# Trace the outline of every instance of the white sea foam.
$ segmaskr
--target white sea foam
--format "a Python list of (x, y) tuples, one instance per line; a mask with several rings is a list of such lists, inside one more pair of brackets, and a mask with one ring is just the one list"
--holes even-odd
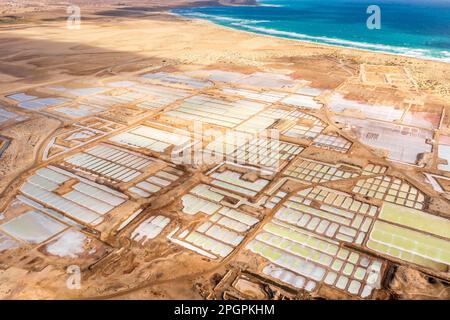
[(284, 5), (268, 4), (261, 4), (258, 6), (263, 7), (277, 7), (275, 8), (285, 7)]
[(224, 21), (234, 23), (241, 25), (248, 24), (252, 24), (265, 23), (272, 22), (269, 20), (254, 20), (242, 19), (227, 17), (212, 15), (201, 13), (184, 13), (181, 15), (194, 18), (200, 18), (215, 21)]

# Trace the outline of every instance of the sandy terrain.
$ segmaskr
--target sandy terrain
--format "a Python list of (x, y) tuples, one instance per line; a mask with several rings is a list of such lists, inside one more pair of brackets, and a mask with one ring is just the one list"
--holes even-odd
[(8, 185), (19, 175), (31, 167), (36, 162), (41, 146), (47, 139), (60, 125), (59, 121), (52, 119), (46, 119), (42, 117), (38, 117), (24, 122), (12, 128), (6, 128), (0, 131), (1, 134), (11, 139), (11, 143), (2, 156), (0, 160), (0, 175), (2, 178), (0, 182), (0, 192), (2, 195), (5, 191), (5, 196), (1, 198), (3, 202), (6, 198), (6, 190)]
[[(0, 1), (2, 19), (0, 25), (0, 95), (65, 81), (92, 81), (118, 75), (124, 76), (146, 71), (190, 71), (202, 69), (217, 69), (247, 73), (260, 71), (289, 74), (294, 78), (310, 81), (312, 87), (335, 90), (348, 98), (362, 101), (402, 103), (405, 98), (419, 97), (449, 112), (450, 82), (450, 64), (419, 60), (411, 58), (304, 43), (231, 30), (203, 21), (191, 21), (162, 11), (173, 5), (191, 5), (195, 2), (230, 4), (238, 4), (242, 1), (152, 1), (151, 7), (142, 8), (144, 1), (121, 1), (121, 8), (93, 1), (79, 2), (83, 5), (81, 29), (67, 29), (65, 5), (51, 6), (36, 6), (28, 2), (27, 6), (3, 6), (4, 1)], [(83, 292), (68, 292), (65, 287), (66, 261), (58, 262), (52, 267), (45, 267), (41, 252), (33, 252), (17, 267), (0, 271), (0, 298), (178, 298), (201, 299), (218, 283), (209, 282), (215, 272), (225, 273), (228, 260), (222, 265), (211, 262), (170, 246), (165, 241), (156, 241), (148, 248), (139, 247), (128, 239), (129, 234), (122, 234), (113, 244), (120, 248), (85, 272)], [(11, 138), (11, 144), (0, 159), (0, 210), (6, 205), (31, 167), (45, 164), (41, 159), (42, 147), (52, 134), (63, 125), (62, 121), (29, 112), (30, 119), (11, 128), (0, 129), (0, 135)], [(448, 293), (441, 283), (427, 283), (425, 275), (401, 270), (391, 287), (397, 298), (427, 298), (431, 296), (448, 299)], [(321, 149), (309, 148), (305, 155), (331, 162), (363, 166), (375, 153), (357, 144), (351, 156), (324, 155)], [(407, 68), (409, 77), (398, 84), (387, 84), (379, 81), (375, 71), (369, 70), (366, 84), (360, 80), (361, 66), (366, 64), (375, 65), (395, 73)], [(445, 211), (449, 204), (441, 199), (432, 201), (436, 211)], [(160, 214), (175, 214), (178, 208), (161, 206), (156, 202)], [(417, 180), (413, 169), (403, 171), (408, 178)], [(442, 130), (449, 130), (450, 121), (447, 115), (443, 123)], [(336, 187), (351, 192), (351, 184)], [(151, 269), (155, 264), (163, 271), (155, 274)], [(331, 291), (330, 297), (348, 298)], [(180, 195), (174, 193), (168, 203)], [(294, 184), (295, 188), (302, 189), (304, 185)], [(431, 187), (427, 187), (428, 194), (433, 194)], [(367, 94), (360, 93), (368, 87)], [(405, 169), (400, 163), (396, 168)], [(355, 139), (349, 134), (347, 139)]]
[[(119, 17), (127, 14), (118, 10), (113, 22), (106, 11), (98, 10), (94, 22), (90, 10), (86, 10), (80, 30), (68, 30), (65, 26), (65, 21), (37, 23), (34, 28), (32, 22), (25, 25), (18, 24), (10, 27), (6, 24), (2, 25), (2, 43), (10, 45), (2, 47), (2, 59), (10, 63), (15, 67), (8, 69), (5, 65), (3, 72), (9, 75), (21, 78), (35, 67), (39, 70), (46, 71), (66, 65), (73, 65), (77, 62), (94, 63), (90, 71), (87, 66), (81, 69), (93, 72), (112, 65), (120, 65), (126, 61), (156, 58), (169, 61), (173, 59), (177, 63), (209, 65), (221, 63), (242, 66), (260, 66), (266, 63), (273, 68), (293, 65), (301, 71), (307, 64), (314, 70), (301, 72), (302, 76), (314, 80), (322, 70), (342, 72), (347, 75), (361, 63), (407, 66), (412, 70), (412, 77), (420, 82), (418, 86), (435, 91), (448, 89), (448, 64), (426, 61), (403, 57), (316, 45), (233, 31), (202, 21), (190, 21), (167, 14), (144, 13), (138, 12), (132, 17)], [(38, 19), (41, 15), (66, 16), (64, 11), (31, 14), (27, 19)], [(312, 66), (314, 59), (322, 60)], [(98, 59), (87, 59), (95, 55)], [(56, 58), (53, 52), (58, 52)], [(66, 55), (71, 55), (68, 61)], [(72, 67), (79, 69), (80, 65)], [(147, 39), (143, 44), (142, 38)]]

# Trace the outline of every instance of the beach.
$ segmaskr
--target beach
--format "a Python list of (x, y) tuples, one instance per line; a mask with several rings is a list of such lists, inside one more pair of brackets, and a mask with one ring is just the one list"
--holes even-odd
[[(313, 59), (319, 63), (313, 67), (320, 68), (320, 63), (326, 68), (334, 67), (338, 70), (345, 59), (350, 66), (365, 63), (407, 66), (420, 87), (433, 94), (446, 96), (449, 91), (449, 64), (395, 55), (284, 39), (231, 29), (202, 20), (189, 19), (164, 11), (160, 13), (150, 13), (135, 10), (88, 8), (83, 10), (82, 25), (81, 30), (70, 30), (66, 29), (65, 13), (60, 10), (55, 12), (60, 18), (49, 21), (45, 18), (48, 12), (30, 14), (29, 21), (23, 25), (19, 23), (10, 26), (2, 24), (2, 37), (4, 41), (19, 45), (23, 42), (41, 37), (42, 41), (35, 41), (29, 52), (38, 51), (41, 56), (39, 66), (40, 70), (51, 69), (53, 64), (44, 57), (51, 55), (52, 48), (64, 49), (73, 56), (80, 52), (79, 61), (91, 50), (99, 54), (113, 56), (115, 53), (125, 58), (128, 53), (130, 57), (172, 59), (178, 64), (193, 64), (210, 65), (221, 63), (242, 68), (277, 64), (292, 65), (292, 60)], [(326, 81), (328, 76), (313, 75), (319, 86), (321, 81)], [(107, 61), (93, 59), (92, 63), (107, 67)], [(9, 46), (2, 46), (2, 56), (10, 55)], [(8, 81), (19, 70), (6, 72)], [(107, 28), (101, 31), (96, 22), (100, 22)], [(149, 39), (144, 43), (140, 42), (142, 35)], [(101, 33), (107, 34), (107, 38), (102, 38)], [(42, 18), (44, 22), (37, 22)], [(110, 20), (113, 15), (115, 20)]]
[[(199, 18), (239, 30), (244, 30), (267, 35), (322, 44), (396, 54), (430, 60), (450, 62), (450, 48), (448, 44), (450, 11), (450, 7), (442, 2), (429, 3), (419, 0), (412, 5), (400, 0), (391, 2), (385, 1), (379, 1), (376, 6), (372, 6), (372, 2), (365, 0), (358, 1), (346, 0), (338, 0), (330, 4), (319, 5), (313, 0), (264, 0), (259, 2), (259, 6), (224, 6), (181, 8), (172, 11), (190, 18)], [(371, 10), (377, 10), (377, 26), (371, 26), (376, 15)]]

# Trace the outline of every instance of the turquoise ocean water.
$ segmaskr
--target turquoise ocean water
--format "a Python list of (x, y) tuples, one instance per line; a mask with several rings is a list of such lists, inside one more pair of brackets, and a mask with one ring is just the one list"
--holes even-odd
[[(328, 1), (314, 0), (262, 0), (259, 6), (241, 7), (204, 7), (174, 10), (175, 13), (188, 17), (205, 19), (224, 26), (274, 36), (333, 45), (397, 54), (428, 59), (438, 60), (450, 63), (450, 0), (332, 0)], [(381, 10), (381, 30), (369, 30), (365, 24), (369, 16), (366, 11), (369, 5), (378, 5)]]

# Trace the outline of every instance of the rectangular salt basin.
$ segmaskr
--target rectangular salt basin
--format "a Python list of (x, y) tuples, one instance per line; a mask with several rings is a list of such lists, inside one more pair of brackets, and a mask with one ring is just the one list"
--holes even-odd
[[(287, 270), (276, 266), (277, 265), (270, 264), (263, 269), (263, 273), (267, 275), (282, 281), (288, 284), (300, 289), (305, 287), (306, 282), (305, 278), (301, 276), (291, 272)], [(313, 281), (309, 281), (310, 284)]]
[(19, 243), (7, 236), (0, 232), (0, 253), (7, 250), (17, 248), (19, 247)]
[(432, 152), (432, 146), (425, 141), (433, 138), (432, 132), (428, 130), (416, 128), (381, 122), (373, 120), (365, 120), (348, 117), (338, 117), (334, 117), (334, 121), (345, 124), (352, 127), (358, 138), (361, 142), (373, 147), (389, 151), (388, 159), (413, 164), (417, 162), (419, 154)]
[(187, 99), (178, 107), (170, 111), (163, 113), (168, 116), (179, 118), (189, 121), (200, 121), (218, 125), (224, 127), (233, 127), (248, 119), (263, 109), (266, 105), (245, 100), (239, 100), (234, 102), (218, 99), (205, 95), (198, 95)]
[(186, 75), (195, 77), (204, 78), (205, 78), (211, 81), (216, 81), (221, 82), (232, 83), (244, 77), (246, 75), (245, 74), (234, 72), (225, 71), (219, 70), (201, 70), (199, 71), (195, 71), (187, 72)]
[(29, 100), (19, 103), (19, 107), (26, 109), (33, 110), (39, 110), (50, 106), (62, 104), (70, 101), (69, 99), (63, 98), (41, 98), (33, 100)]
[(381, 219), (398, 224), (437, 235), (446, 238), (450, 238), (450, 220), (436, 216), (417, 210), (389, 203), (384, 203), (380, 216)]
[(59, 92), (64, 92), (72, 95), (77, 97), (81, 97), (89, 95), (99, 94), (111, 89), (107, 88), (101, 87), (90, 87), (71, 89), (72, 88), (67, 88), (63, 86), (50, 86), (52, 87), (48, 87), (48, 89)]
[(124, 202), (128, 197), (124, 194), (105, 186), (80, 177), (62, 169), (52, 166), (47, 167), (37, 171), (38, 175), (43, 175), (50, 180), (54, 181), (58, 183), (63, 183), (71, 178), (75, 178), (81, 182), (73, 186), (74, 189), (110, 204), (114, 206), (117, 206)]
[(12, 112), (7, 111), (3, 109), (1, 105), (0, 106), (0, 125), (3, 123), (13, 119), (15, 119), (19, 116), (18, 115)]
[(402, 250), (422, 257), (433, 261), (450, 265), (450, 242), (442, 239), (424, 234), (419, 232), (408, 229), (395, 226), (381, 221), (376, 221), (370, 236), (370, 239), (386, 246)]
[(111, 141), (124, 145), (128, 145), (137, 148), (144, 148), (158, 152), (163, 152), (171, 145), (164, 143), (148, 138), (133, 134), (129, 132), (125, 132), (110, 138), (110, 142)]
[(299, 274), (310, 278), (317, 281), (321, 281), (325, 273), (325, 269), (309, 261), (281, 250), (278, 248), (273, 247), (257, 240), (252, 240), (247, 246), (246, 248), (253, 252), (262, 256), (268, 260), (287, 269)]
[(146, 126), (140, 126), (135, 129), (131, 130), (130, 132), (136, 135), (139, 135), (147, 138), (151, 138), (159, 141), (171, 144), (178, 146), (186, 143), (190, 141), (190, 138), (179, 134), (174, 133), (161, 130)]
[(67, 176), (59, 172), (52, 170), (50, 169), (52, 168), (42, 168), (37, 171), (36, 174), (46, 179), (54, 182), (58, 184), (61, 184), (71, 179)]
[(200, 89), (212, 86), (212, 84), (207, 81), (205, 81), (189, 77), (190, 76), (173, 74), (162, 72), (156, 73), (149, 73), (142, 76), (143, 78), (159, 80), (160, 81), (173, 84), (179, 84), (191, 87), (196, 89)]
[(405, 261), (416, 264), (421, 266), (439, 271), (448, 272), (448, 265), (437, 262), (426, 258), (416, 254), (405, 251), (404, 250), (369, 239), (366, 244), (368, 248), (373, 250), (399, 259)]
[(35, 209), (41, 212), (46, 214), (52, 218), (54, 218), (59, 221), (69, 226), (72, 226), (80, 229), (84, 228), (82, 227), (84, 226), (75, 221), (54, 210), (50, 209), (49, 209), (34, 201), (27, 197), (22, 195), (19, 195), (15, 198), (22, 203)]
[(96, 87), (92, 87), (94, 88), (89, 88), (71, 89), (67, 90), (68, 93), (73, 95), (76, 96), (84, 96), (98, 94), (102, 93), (108, 90), (108, 88)]
[(108, 204), (104, 202), (91, 197), (90, 195), (87, 195), (78, 191), (74, 190), (65, 194), (63, 197), (78, 204), (88, 208), (98, 214), (103, 215), (112, 210), (114, 206), (108, 205)]
[(59, 185), (56, 183), (52, 181), (42, 177), (38, 175), (34, 175), (34, 176), (29, 177), (27, 181), (32, 184), (40, 188), (44, 189), (48, 191), (53, 191), (58, 188)]
[(159, 108), (164, 107), (180, 99), (188, 97), (191, 94), (184, 90), (165, 87), (153, 85), (139, 85), (132, 88), (136, 91), (141, 92), (149, 97), (143, 102), (137, 105), (138, 107), (148, 109), (155, 109)]
[(78, 167), (91, 170), (108, 178), (128, 182), (140, 175), (142, 173), (138, 171), (151, 164), (151, 160), (134, 154), (123, 149), (119, 149), (103, 145), (99, 145), (85, 152), (88, 153), (80, 153), (65, 159), (65, 161)]
[(396, 108), (392, 106), (378, 105), (371, 105), (360, 103), (356, 101), (350, 100), (345, 99), (341, 94), (334, 94), (332, 97), (329, 105), (332, 110), (339, 113), (348, 110), (361, 113), (368, 118), (387, 121), (392, 122), (392, 121), (401, 119), (404, 111)]
[(25, 183), (21, 188), (21, 192), (31, 198), (42, 202), (49, 206), (54, 208), (80, 220), (87, 223), (91, 223), (99, 218), (99, 215), (92, 211), (86, 208), (64, 198), (54, 193), (52, 193), (28, 183)]
[(236, 82), (244, 85), (253, 86), (258, 88), (262, 87), (278, 89), (285, 88), (291, 88), (297, 85), (299, 82), (287, 75), (275, 73), (261, 72), (257, 72), (250, 75), (236, 81)]
[(206, 214), (210, 215), (214, 213), (221, 208), (221, 206), (212, 202), (199, 198), (196, 197), (190, 194), (189, 194), (182, 196), (183, 213), (189, 214), (190, 215), (194, 215), (200, 212), (206, 213)]
[(211, 177), (245, 188), (254, 191), (259, 191), (265, 187), (269, 182), (268, 180), (262, 179), (258, 179), (253, 182), (241, 179), (241, 174), (239, 173), (228, 170), (225, 171), (220, 173), (221, 172), (216, 172), (211, 175)]
[(68, 227), (36, 211), (30, 211), (15, 218), (0, 226), (2, 230), (16, 238), (29, 243), (40, 243), (55, 235)]
[(238, 95), (246, 98), (260, 101), (265, 102), (273, 103), (277, 102), (288, 95), (287, 93), (281, 93), (272, 91), (266, 92), (261, 92), (250, 90), (242, 89), (238, 89), (226, 88), (221, 91), (227, 94), (234, 95)]
[(7, 96), (9, 98), (16, 101), (21, 102), (32, 100), (37, 98), (36, 96), (28, 95), (24, 93), (17, 93), (15, 94), (14, 94)]
[(439, 126), (441, 115), (439, 114), (429, 112), (421, 111), (408, 111), (405, 115), (403, 121), (404, 124), (416, 126), (428, 129), (437, 129)]
[(317, 88), (309, 87), (310, 86), (306, 86), (304, 87), (303, 87), (298, 90), (297, 89), (297, 93), (305, 95), (316, 96), (318, 96), (324, 92), (325, 90)]
[(303, 107), (313, 109), (319, 109), (323, 106), (321, 104), (315, 101), (313, 97), (304, 95), (294, 94), (282, 100), (281, 102), (285, 104), (292, 105), (299, 107)]
[(132, 81), (124, 80), (122, 81), (116, 81), (108, 83), (107, 85), (111, 87), (118, 88), (123, 88), (123, 87), (127, 88), (132, 87), (136, 85), (137, 85), (137, 83)]
[(445, 171), (450, 172), (450, 146), (448, 145), (439, 144), (438, 151), (438, 157), (447, 161), (447, 164), (438, 164), (438, 169), (441, 170)]
[(247, 196), (254, 197), (257, 193), (247, 189), (240, 187), (234, 185), (229, 183), (217, 180), (213, 180), (211, 183), (216, 186), (222, 187), (222, 188), (230, 190), (234, 193), (241, 193)]
[(252, 226), (258, 223), (260, 221), (254, 217), (239, 211), (232, 209), (224, 207), (218, 212), (223, 215), (240, 222), (248, 226)]
[(186, 237), (186, 241), (190, 242), (200, 248), (222, 257), (226, 257), (228, 255), (232, 252), (234, 248), (201, 234), (194, 231)]
[(236, 130), (244, 132), (253, 134), (257, 134), (273, 125), (276, 121), (275, 119), (270, 118), (258, 115), (254, 117), (239, 125), (236, 129)]
[(164, 216), (159, 215), (157, 216), (153, 216), (141, 223), (133, 232), (131, 236), (132, 239), (138, 242), (145, 240), (141, 243), (144, 244), (149, 240), (156, 238), (170, 222), (170, 219)]
[(59, 107), (52, 110), (59, 113), (61, 113), (72, 118), (79, 118), (86, 117), (103, 111), (106, 109), (96, 106), (84, 105), (82, 104), (80, 105), (73, 106)]
[(84, 253), (85, 249), (85, 244), (88, 240), (87, 236), (82, 233), (72, 229), (69, 229), (59, 236), (54, 240), (50, 243), (46, 245), (46, 250), (49, 254), (61, 257), (65, 257), (76, 258), (80, 255)]

